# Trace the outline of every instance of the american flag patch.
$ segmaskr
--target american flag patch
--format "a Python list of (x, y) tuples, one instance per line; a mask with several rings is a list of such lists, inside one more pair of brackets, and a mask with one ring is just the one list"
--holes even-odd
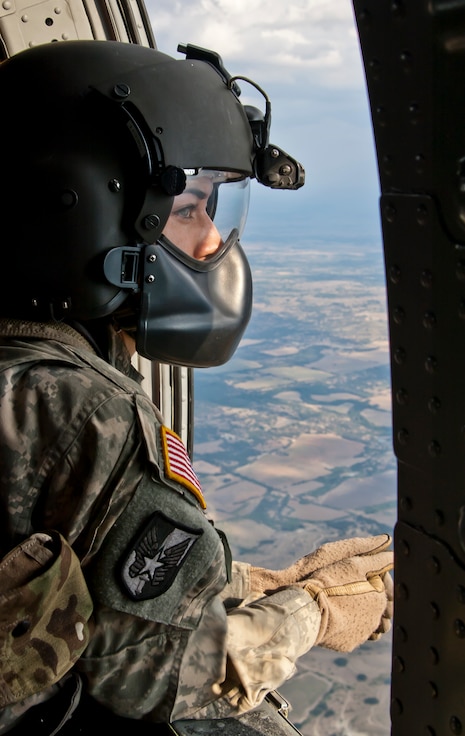
[(192, 492), (200, 503), (204, 510), (207, 506), (204, 498), (199, 480), (194, 471), (186, 449), (180, 437), (174, 432), (167, 427), (162, 425), (160, 429), (161, 431), (162, 446), (165, 468), (165, 476), (180, 483)]

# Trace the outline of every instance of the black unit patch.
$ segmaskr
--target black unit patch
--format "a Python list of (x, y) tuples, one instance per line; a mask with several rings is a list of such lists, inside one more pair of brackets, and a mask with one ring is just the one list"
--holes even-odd
[(172, 584), (195, 542), (203, 534), (203, 530), (190, 528), (180, 524), (168, 518), (161, 512), (155, 512), (144, 527), (141, 533), (132, 544), (122, 565), (121, 575), (124, 586), (132, 599), (137, 600), (143, 600), (155, 598), (165, 592)]

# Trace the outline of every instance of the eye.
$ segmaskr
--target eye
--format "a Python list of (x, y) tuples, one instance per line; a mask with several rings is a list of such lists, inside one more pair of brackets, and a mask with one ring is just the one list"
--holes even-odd
[(182, 219), (191, 219), (193, 214), (195, 210), (196, 209), (194, 205), (187, 205), (176, 210), (172, 213), (177, 217), (178, 217)]

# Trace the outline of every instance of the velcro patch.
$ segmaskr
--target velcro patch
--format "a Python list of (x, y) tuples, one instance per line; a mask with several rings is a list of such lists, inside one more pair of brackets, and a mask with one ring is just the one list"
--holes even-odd
[(145, 600), (154, 598), (162, 594), (170, 587), (196, 541), (203, 533), (202, 529), (189, 528), (170, 519), (161, 512), (156, 512), (152, 516), (128, 551), (121, 570), (122, 581), (132, 600)]
[(160, 428), (165, 469), (164, 468), (165, 476), (178, 482), (191, 491), (200, 503), (202, 508), (205, 510), (207, 505), (204, 498), (199, 480), (194, 471), (187, 451), (180, 437), (174, 432), (167, 427), (162, 425)]

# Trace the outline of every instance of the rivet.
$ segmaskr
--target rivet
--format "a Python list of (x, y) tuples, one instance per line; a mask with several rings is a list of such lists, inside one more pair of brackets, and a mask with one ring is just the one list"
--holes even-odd
[(461, 260), (457, 262), (456, 267), (456, 275), (457, 279), (461, 281), (465, 281), (465, 261)]
[(428, 452), (431, 457), (439, 457), (442, 451), (440, 443), (435, 440), (433, 440), (429, 443), (428, 448)]
[(405, 363), (406, 357), (406, 353), (404, 349), (402, 348), (396, 348), (394, 352), (394, 360), (396, 364), (401, 365)]
[(401, 600), (408, 600), (409, 596), (409, 591), (407, 586), (403, 583), (400, 583), (395, 586), (395, 589), (396, 597)]
[(429, 683), (431, 697), (435, 699), (438, 695), (438, 689), (436, 683), (435, 683), (431, 681)]
[(395, 284), (399, 283), (401, 278), (401, 269), (396, 265), (394, 265), (389, 268), (389, 278), (392, 283)]
[(155, 280), (155, 276), (151, 274), (146, 277), (146, 282), (149, 283), (153, 283)]
[(364, 25), (368, 25), (370, 21), (371, 17), (369, 12), (365, 9), (363, 9), (358, 15), (357, 17), (359, 22), (360, 23)]
[(430, 572), (434, 574), (438, 574), (439, 573), (441, 568), (439, 560), (434, 556), (429, 559), (428, 564), (428, 568)]
[(375, 112), (379, 125), (382, 126), (386, 125), (387, 119), (387, 113), (386, 108), (382, 106), (378, 106), (375, 110)]
[(403, 323), (405, 319), (405, 313), (402, 307), (395, 307), (393, 311), (393, 320), (395, 324), (399, 325)]
[(390, 8), (392, 13), (397, 16), (403, 14), (404, 10), (403, 3), (401, 0), (393, 0), (391, 3)]
[(394, 205), (390, 203), (385, 206), (384, 211), (384, 215), (386, 220), (390, 223), (394, 222), (397, 212), (396, 214), (396, 209)]
[(439, 618), (440, 614), (440, 610), (437, 604), (433, 601), (431, 602), (430, 603), (430, 609), (432, 616), (433, 619), (436, 620)]
[(416, 210), (416, 218), (417, 222), (419, 225), (423, 225), (427, 222), (428, 218), (428, 210), (426, 206), (424, 205), (419, 205)]
[(456, 619), (454, 622), (454, 631), (455, 635), (459, 638), (465, 638), (465, 623), (460, 619)]
[(441, 402), (439, 398), (437, 397), (433, 397), (431, 398), (430, 398), (427, 404), (429, 410), (432, 414), (436, 414), (439, 410), (441, 406)]
[(436, 736), (436, 731), (430, 726), (425, 726), (424, 731), (424, 736)]
[(408, 393), (405, 389), (401, 388), (395, 393), (397, 403), (403, 406), (408, 404)]
[(425, 361), (425, 368), (427, 372), (431, 374), (435, 372), (436, 372), (438, 366), (438, 362), (435, 356), (428, 356)]
[(151, 263), (155, 262), (157, 258), (156, 254), (150, 254), (147, 259), (147, 261)]
[(414, 162), (417, 175), (418, 174), (423, 174), (425, 170), (425, 157), (421, 154), (416, 154), (414, 158)]
[(279, 153), (278, 149), (274, 148), (273, 148), (270, 153), (273, 158), (277, 158), (279, 157)]
[(394, 715), (401, 715), (403, 711), (403, 706), (401, 700), (397, 698), (394, 698), (391, 702), (391, 713)]
[(27, 23), (29, 19), (27, 14), (25, 14), (21, 16), (21, 20), (23, 23)]
[(400, 506), (403, 511), (410, 511), (412, 508), (412, 502), (410, 497), (401, 497), (400, 502)]
[(403, 428), (397, 432), (397, 439), (399, 443), (400, 444), (404, 446), (408, 445), (409, 437), (409, 433), (407, 429)]
[(402, 658), (397, 656), (396, 655), (393, 659), (393, 666), (394, 670), (398, 673), (400, 673), (404, 672), (405, 668), (405, 664)]
[(11, 9), (12, 5), (13, 4), (9, 1), (11, 0), (4, 0), (2, 4), (2, 7), (6, 10), (7, 10)]
[(438, 652), (434, 647), (430, 647), (430, 656), (431, 664), (436, 665), (439, 661), (439, 656)]
[(382, 157), (382, 158), (381, 162), (383, 171), (386, 175), (390, 175), (392, 172), (392, 162), (393, 164), (392, 156), (388, 154), (387, 154)]
[(432, 272), (426, 269), (421, 273), (420, 278), (420, 284), (425, 288), (431, 288), (433, 280)]
[(463, 605), (464, 603), (465, 605), (465, 590), (464, 586), (460, 585), (458, 585), (456, 591), (456, 595), (457, 601)]
[(412, 65), (412, 57), (409, 51), (407, 50), (403, 50), (400, 54), (400, 59), (401, 63), (405, 70), (409, 69)]
[(433, 312), (428, 312), (424, 314), (422, 322), (424, 327), (428, 329), (431, 329), (436, 326), (437, 321), (436, 316)]
[(450, 719), (449, 723), (450, 729), (452, 733), (457, 735), (462, 733), (462, 726), (461, 722), (459, 718), (453, 715)]
[(408, 557), (410, 553), (410, 546), (406, 539), (401, 539), (399, 545), (400, 549), (403, 556)]
[(394, 633), (396, 638), (399, 642), (403, 643), (407, 642), (408, 638), (407, 632), (402, 626), (398, 625), (397, 624), (394, 628)]
[(377, 79), (379, 75), (380, 65), (380, 63), (378, 59), (374, 58), (368, 61), (368, 69), (371, 76), (375, 79)]
[(420, 105), (416, 102), (411, 102), (408, 107), (409, 115), (410, 113), (411, 122), (413, 125), (417, 124), (420, 118)]

